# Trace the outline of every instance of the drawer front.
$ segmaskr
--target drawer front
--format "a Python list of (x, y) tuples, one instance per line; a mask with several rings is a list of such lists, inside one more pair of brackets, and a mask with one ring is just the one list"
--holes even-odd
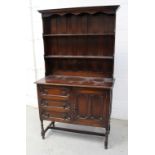
[(40, 98), (40, 101), (39, 106), (42, 107), (61, 107), (65, 109), (69, 108), (70, 107), (70, 103), (67, 101), (55, 100), (51, 100), (42, 98), (41, 100)]
[(68, 97), (70, 92), (70, 89), (65, 87), (55, 86), (50, 86), (42, 85), (38, 85), (38, 89), (39, 95), (44, 96), (44, 95), (49, 96), (61, 96)]
[(42, 109), (41, 112), (41, 118), (48, 120), (54, 119), (52, 120), (57, 119), (59, 119), (63, 121), (66, 121), (71, 119), (70, 116), (69, 112), (62, 112), (58, 111), (48, 110)]
[(53, 95), (43, 95), (38, 97), (42, 100), (48, 100), (51, 101), (49, 100), (53, 101), (66, 102), (69, 100), (69, 96), (65, 96)]
[(55, 106), (49, 107), (45, 106), (40, 108), (44, 111), (52, 112), (50, 113), (57, 112), (61, 112), (59, 113), (64, 112), (68, 112), (69, 113), (70, 112), (70, 108), (68, 107), (69, 108), (65, 107), (67, 108), (61, 107), (53, 107)]
[(74, 91), (74, 93), (79, 94), (79, 93), (82, 94), (88, 94), (93, 95), (97, 94), (100, 95), (104, 95), (102, 94), (106, 91), (96, 89), (88, 88), (87, 89), (83, 88), (75, 88)]

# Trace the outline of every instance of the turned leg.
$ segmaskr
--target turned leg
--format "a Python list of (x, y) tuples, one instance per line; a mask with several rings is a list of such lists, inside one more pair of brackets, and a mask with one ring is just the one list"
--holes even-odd
[(109, 135), (110, 133), (110, 123), (109, 125)]
[(41, 135), (43, 140), (45, 137), (45, 133), (43, 124), (43, 120), (41, 120)]
[(53, 127), (55, 127), (55, 122), (52, 122)]
[(110, 129), (109, 131), (110, 127), (110, 125), (107, 129), (106, 127), (105, 140), (104, 146), (106, 150), (108, 147), (108, 137), (109, 133)]

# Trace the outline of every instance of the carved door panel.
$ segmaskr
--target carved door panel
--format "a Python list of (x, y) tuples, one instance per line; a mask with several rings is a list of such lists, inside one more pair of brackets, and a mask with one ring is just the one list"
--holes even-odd
[(76, 120), (80, 120), (88, 122), (88, 121), (93, 123), (93, 121), (96, 122), (103, 122), (107, 117), (107, 107), (108, 109), (107, 102), (107, 92), (103, 90), (89, 89), (77, 89), (73, 91), (75, 92), (74, 95), (74, 115), (75, 115), (74, 118)]

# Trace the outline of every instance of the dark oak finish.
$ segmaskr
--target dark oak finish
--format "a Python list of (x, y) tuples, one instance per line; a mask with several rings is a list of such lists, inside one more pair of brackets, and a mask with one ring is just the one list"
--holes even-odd
[[(96, 135), (105, 136), (105, 148), (108, 148), (108, 137), (110, 130), (110, 119), (112, 99), (112, 90), (114, 82), (113, 74), (114, 68), (114, 55), (115, 33), (115, 27), (116, 11), (119, 6), (102, 6), (98, 7), (90, 7), (70, 8), (60, 9), (44, 10), (38, 11), (42, 14), (43, 28), (44, 53), (45, 67), (45, 77), (42, 79), (36, 82), (37, 86), (39, 109), (41, 124), (41, 133), (43, 140), (47, 130), (52, 129), (61, 130), (79, 133), (95, 134)], [(101, 127), (106, 129), (106, 133), (99, 133), (84, 131), (55, 127), (55, 122), (60, 122), (81, 125), (85, 125), (97, 127)], [(44, 130), (43, 121), (45, 120), (52, 121)]]

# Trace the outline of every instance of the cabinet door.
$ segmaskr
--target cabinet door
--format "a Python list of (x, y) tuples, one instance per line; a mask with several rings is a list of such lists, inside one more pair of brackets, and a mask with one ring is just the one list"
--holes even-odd
[(75, 110), (74, 113), (75, 114), (74, 119), (76, 121), (81, 121), (82, 124), (90, 125), (94, 124), (102, 124), (106, 122), (107, 122), (109, 114), (110, 102), (108, 92), (107, 90), (89, 89), (77, 89), (75, 90), (74, 91), (74, 100), (73, 104), (74, 108), (73, 109)]

